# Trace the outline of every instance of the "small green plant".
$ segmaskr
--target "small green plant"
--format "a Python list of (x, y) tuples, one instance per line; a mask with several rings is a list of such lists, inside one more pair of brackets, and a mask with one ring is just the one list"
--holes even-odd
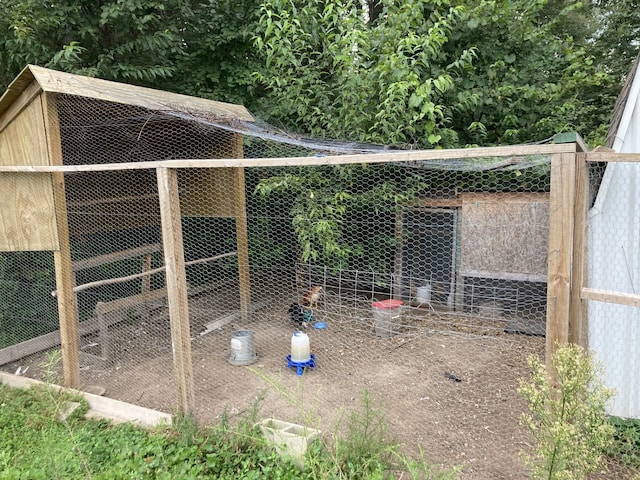
[(61, 351), (56, 349), (47, 352), (45, 360), (39, 364), (42, 373), (41, 373), (43, 382), (49, 385), (53, 385), (58, 384), (59, 379), (58, 368), (61, 362), (62, 358)]
[(600, 370), (589, 353), (577, 345), (567, 344), (558, 346), (552, 362), (557, 384), (552, 385), (544, 364), (536, 357), (530, 357), (529, 362), (532, 373), (530, 381), (521, 380), (518, 392), (528, 401), (529, 413), (523, 416), (523, 421), (535, 440), (534, 454), (523, 454), (525, 463), (532, 468), (533, 478), (553, 480), (568, 479), (582, 479), (602, 466), (605, 451), (612, 442), (613, 428), (607, 419), (604, 406), (614, 393), (604, 386), (599, 376)]
[(610, 417), (609, 420), (615, 431), (613, 437), (613, 441), (609, 447), (607, 452), (610, 457), (614, 458), (623, 464), (635, 469), (640, 469), (640, 420), (617, 417)]

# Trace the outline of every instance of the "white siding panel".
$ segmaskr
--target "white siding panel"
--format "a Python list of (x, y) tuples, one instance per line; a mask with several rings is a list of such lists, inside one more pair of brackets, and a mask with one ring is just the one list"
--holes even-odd
[[(589, 287), (628, 293), (640, 293), (640, 164), (611, 163), (607, 167), (595, 204), (590, 213), (589, 224)], [(603, 366), (603, 379), (606, 385), (615, 390), (616, 395), (608, 407), (608, 414), (630, 418), (640, 418), (640, 308), (590, 301), (589, 306), (589, 346)], [(614, 151), (628, 153), (640, 153), (640, 72), (635, 78), (614, 144)]]

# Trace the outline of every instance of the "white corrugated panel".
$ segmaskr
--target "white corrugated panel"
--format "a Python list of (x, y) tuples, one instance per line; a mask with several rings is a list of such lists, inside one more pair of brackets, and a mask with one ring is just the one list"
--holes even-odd
[[(640, 164), (622, 163), (609, 163), (594, 206), (590, 211), (589, 226), (589, 286), (593, 288), (628, 293), (640, 294)], [(608, 414), (630, 418), (640, 418), (640, 308), (590, 301), (589, 306), (589, 346), (603, 366), (605, 384), (617, 393), (608, 407)], [(636, 74), (620, 124), (614, 145), (614, 151), (628, 153), (640, 153), (640, 74)]]

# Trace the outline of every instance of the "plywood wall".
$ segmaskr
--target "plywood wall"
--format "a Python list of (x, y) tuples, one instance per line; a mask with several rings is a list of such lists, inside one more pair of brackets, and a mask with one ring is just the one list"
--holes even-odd
[[(0, 251), (21, 251), (58, 250), (58, 243), (52, 186), (50, 174), (46, 173), (39, 174), (3, 173), (0, 177), (0, 232)], [(49, 165), (41, 101), (37, 95), (16, 117), (12, 119), (0, 133), (0, 165)]]
[(547, 272), (548, 227), (549, 219), (549, 195), (545, 193), (471, 193), (462, 195), (462, 201), (460, 227), (460, 250), (461, 272), (493, 272), (545, 276)]

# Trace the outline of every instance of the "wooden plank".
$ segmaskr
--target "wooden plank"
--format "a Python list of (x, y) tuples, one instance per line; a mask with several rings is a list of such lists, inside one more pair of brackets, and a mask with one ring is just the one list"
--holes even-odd
[[(158, 267), (157, 268), (143, 271), (139, 273), (122, 277), (118, 277), (96, 281), (76, 286), (73, 289), (74, 293), (86, 290), (100, 286), (109, 285), (126, 282), (140, 278), (147, 278), (151, 275), (166, 271), (166, 266)], [(223, 258), (237, 255), (237, 252), (227, 252), (229, 253), (222, 254), (207, 258), (190, 261), (185, 263), (186, 266), (208, 262)], [(57, 291), (51, 292), (52, 296), (57, 296)]]
[(210, 168), (243, 167), (335, 165), (358, 163), (378, 163), (411, 162), (427, 160), (431, 161), (481, 157), (485, 156), (536, 155), (567, 153), (575, 152), (575, 144), (552, 144), (548, 145), (488, 147), (461, 149), (425, 150), (386, 152), (370, 154), (336, 155), (321, 157), (313, 156), (299, 157), (261, 158), (193, 159), (186, 159), (145, 162), (129, 162), (105, 164), (51, 166), (0, 166), (0, 172), (51, 172), (55, 171), (74, 172), (109, 171), (166, 168)]
[(177, 393), (177, 407), (181, 413), (192, 413), (194, 408), (194, 392), (190, 334), (188, 301), (179, 196), (177, 172), (171, 169), (159, 168), (157, 174), (163, 244), (166, 269), (166, 285), (167, 289)]
[(145, 292), (138, 294), (106, 302), (98, 302), (96, 306), (96, 313), (104, 315), (119, 310), (131, 307), (132, 305), (136, 305), (153, 302), (160, 299), (168, 297), (166, 288), (160, 288), (149, 292)]
[(399, 299), (402, 297), (402, 291), (403, 287), (402, 283), (403, 273), (403, 248), (404, 244), (403, 237), (403, 212), (401, 208), (395, 213), (394, 228), (395, 245), (394, 260), (394, 274), (395, 280), (393, 288), (393, 297)]
[[(12, 362), (33, 354), (52, 348), (60, 344), (60, 329), (47, 334), (10, 346), (0, 350), (0, 365)], [(139, 305), (145, 302), (149, 303), (167, 296), (166, 289), (157, 289), (145, 294), (139, 294), (103, 303), (100, 301), (96, 307), (96, 312), (100, 314), (106, 315), (125, 308), (129, 308), (133, 305)], [(92, 334), (100, 329), (100, 324), (97, 318), (78, 323), (78, 335), (83, 336)], [(107, 327), (119, 322), (121, 319), (110, 319), (106, 324)]]
[(235, 168), (216, 168), (214, 169), (190, 169), (181, 171), (179, 176), (181, 196), (181, 209), (183, 216), (222, 217), (234, 217), (234, 196), (229, 194), (229, 186), (234, 184)]
[(581, 298), (584, 300), (591, 300), (636, 307), (640, 307), (640, 295), (636, 294), (624, 293), (583, 287), (581, 290)]
[[(245, 192), (245, 175), (243, 167), (234, 168), (233, 192), (234, 202), (234, 211), (236, 222), (236, 246), (238, 254), (238, 265), (240, 308), (241, 321), (247, 321), (251, 302), (250, 274), (249, 267), (249, 256), (247, 214)], [(243, 158), (243, 152), (242, 135), (236, 134), (234, 138), (234, 157)]]
[[(54, 347), (60, 345), (60, 329), (40, 336), (2, 349), (0, 351), (0, 366), (12, 362), (28, 356)], [(97, 320), (88, 320), (79, 324), (78, 332), (80, 336), (91, 334), (98, 330), (99, 326)]]
[(569, 342), (574, 343), (588, 350), (588, 324), (587, 303), (582, 301), (580, 294), (582, 287), (587, 284), (588, 237), (587, 232), (587, 224), (589, 204), (589, 169), (588, 164), (585, 160), (585, 153), (577, 153), (575, 160), (575, 191), (573, 253), (570, 302), (569, 333)]
[[(10, 104), (7, 97), (7, 105), (0, 117), (0, 132), (2, 132), (27, 106), (32, 104), (35, 97), (41, 93), (40, 87), (37, 83), (32, 81), (23, 90), (17, 91), (12, 95)], [(7, 90), (5, 94), (10, 94), (10, 90)]]
[(178, 111), (200, 116), (211, 121), (242, 120), (251, 122), (255, 120), (244, 106), (226, 103), (122, 83), (66, 73), (30, 65), (29, 70), (42, 89), (47, 92), (61, 93), (86, 97), (129, 105), (134, 105), (153, 110), (173, 112)]
[[(0, 251), (32, 251), (55, 250), (59, 248), (55, 222), (53, 193), (51, 175), (44, 173), (37, 174), (13, 173), (0, 175), (0, 232)], [(4, 131), (0, 132), (0, 164), (13, 165), (48, 165), (49, 161), (41, 100), (37, 98), (24, 108), (21, 113)]]
[[(147, 408), (98, 395), (76, 390), (71, 391), (84, 397), (89, 406), (90, 410), (87, 414), (89, 416), (96, 416), (117, 422), (131, 422), (138, 425), (150, 427), (165, 425), (171, 425), (173, 417), (169, 414), (153, 410)], [(55, 385), (50, 385), (34, 379), (14, 375), (4, 372), (0, 372), (0, 382), (15, 388), (31, 388), (35, 386), (43, 386), (45, 385), (55, 391), (59, 391), (64, 390), (60, 387)]]
[(573, 217), (575, 210), (575, 154), (560, 154), (552, 156), (551, 167), (550, 205), (548, 257), (547, 309), (546, 330), (546, 350), (545, 357), (548, 371), (553, 385), (555, 377), (552, 366), (552, 359), (559, 345), (567, 343), (569, 339), (569, 320), (571, 296), (571, 264), (573, 256), (573, 244), (574, 226)]
[[(52, 173), (53, 187), (53, 193), (55, 201), (55, 218), (59, 245), (59, 249), (54, 252), (59, 319), (60, 323), (61, 347), (64, 385), (68, 387), (76, 387), (80, 385), (78, 319), (76, 297), (73, 291), (74, 283), (74, 273), (72, 267), (64, 178), (64, 173)], [(52, 164), (61, 166), (63, 162), (59, 124), (55, 99), (48, 95), (42, 95), (43, 115), (46, 131), (49, 156)]]
[(491, 271), (469, 270), (460, 270), (459, 275), (463, 277), (469, 277), (487, 279), (495, 279), (516, 281), (529, 282), (534, 282), (547, 283), (547, 275), (510, 272), (497, 272)]
[(496, 272), (487, 278), (500, 278), (503, 274), (508, 279), (512, 279), (519, 274), (523, 275), (522, 280), (528, 275), (541, 278), (546, 276), (547, 266), (549, 215), (549, 194), (541, 193), (470, 193), (461, 195), (459, 248), (460, 256), (460, 269), (464, 272)]
[[(158, 225), (159, 211), (156, 189), (156, 178), (154, 170), (122, 170), (124, 171), (82, 172), (67, 176), (66, 183), (68, 213), (72, 235), (82, 237), (95, 233), (108, 232), (132, 228)], [(140, 195), (130, 195), (135, 192), (148, 192)]]
[(72, 264), (73, 271), (78, 272), (90, 268), (128, 259), (142, 256), (153, 253), (159, 252), (162, 250), (162, 246), (159, 242), (112, 253), (75, 261)]
[(597, 152), (590, 152), (586, 154), (586, 162), (640, 162), (640, 153), (627, 153), (605, 152), (599, 151)]

